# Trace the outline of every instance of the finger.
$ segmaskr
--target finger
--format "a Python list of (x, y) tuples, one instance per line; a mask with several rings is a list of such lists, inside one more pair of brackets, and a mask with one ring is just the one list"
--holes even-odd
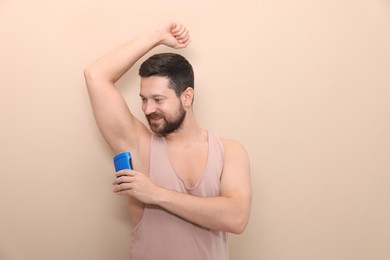
[(134, 175), (133, 171), (132, 170), (128, 170), (127, 169), (123, 170), (120, 171), (116, 172), (115, 171), (115, 175), (118, 177), (123, 176), (130, 176)]
[(113, 190), (114, 194), (115, 193), (121, 192), (128, 191), (132, 190), (132, 185), (129, 183), (123, 183), (116, 185)]
[(113, 192), (117, 195), (121, 195), (132, 196), (131, 191), (132, 190), (124, 190), (122, 191)]
[(181, 28), (179, 32), (178, 30), (178, 32), (173, 34), (173, 35), (175, 38), (179, 37), (183, 37), (183, 35), (184, 35), (186, 31), (189, 31), (185, 29), (187, 28)]
[(182, 34), (186, 31), (187, 31), (186, 27), (185, 27), (180, 24), (180, 26), (177, 26), (173, 32), (172, 30), (172, 35), (176, 37), (177, 36), (181, 35)]
[(131, 183), (133, 180), (133, 176), (121, 176), (117, 178), (113, 181), (112, 185), (113, 184), (114, 185), (118, 185), (124, 183)]
[(185, 42), (181, 43), (179, 43), (179, 45), (175, 48), (184, 48), (188, 46), (191, 41), (190, 39)]
[(125, 191), (115, 192), (116, 195), (127, 196), (131, 196), (130, 191), (128, 190)]
[(190, 38), (190, 37), (188, 33), (185, 37), (178, 39), (177, 39), (180, 44), (184, 44), (191, 39)]
[(189, 32), (190, 31), (186, 30), (184, 32), (174, 37), (176, 38), (176, 39), (180, 41), (181, 40), (185, 39), (185, 38), (189, 37)]
[(171, 25), (172, 31), (177, 25), (177, 23), (173, 20), (171, 20)]
[(190, 44), (191, 40), (190, 39), (184, 43), (184, 47), (186, 47)]
[(180, 24), (172, 23), (175, 25), (171, 32), (172, 32), (173, 35), (177, 34), (182, 28), (183, 27), (182, 24), (178, 23)]

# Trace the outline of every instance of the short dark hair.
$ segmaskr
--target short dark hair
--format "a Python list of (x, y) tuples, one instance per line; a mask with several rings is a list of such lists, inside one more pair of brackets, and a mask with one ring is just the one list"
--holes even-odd
[(167, 77), (169, 80), (169, 87), (174, 90), (178, 97), (189, 87), (194, 88), (194, 74), (193, 69), (190, 63), (182, 56), (178, 54), (172, 53), (159, 53), (161, 54), (156, 54), (150, 57), (141, 64), (139, 71), (139, 75), (142, 77), (158, 76)]

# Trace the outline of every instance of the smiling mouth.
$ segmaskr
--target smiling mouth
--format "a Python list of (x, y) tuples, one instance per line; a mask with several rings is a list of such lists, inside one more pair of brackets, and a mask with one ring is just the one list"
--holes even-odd
[(150, 118), (151, 123), (152, 122), (156, 122), (161, 120), (163, 118), (161, 117), (157, 118)]
[(155, 113), (151, 113), (153, 114), (147, 115), (147, 118), (150, 120), (158, 120), (162, 118), (163, 118), (163, 116), (159, 114)]
[(152, 125), (156, 126), (160, 124), (162, 122), (163, 118), (163, 116), (159, 115), (151, 115), (147, 117), (149, 124)]

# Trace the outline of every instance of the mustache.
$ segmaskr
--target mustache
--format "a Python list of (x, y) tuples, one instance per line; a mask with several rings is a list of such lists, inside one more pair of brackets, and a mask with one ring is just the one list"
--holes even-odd
[(160, 113), (156, 112), (154, 112), (148, 115), (146, 115), (146, 117), (148, 120), (151, 119), (159, 119), (164, 117), (164, 115)]

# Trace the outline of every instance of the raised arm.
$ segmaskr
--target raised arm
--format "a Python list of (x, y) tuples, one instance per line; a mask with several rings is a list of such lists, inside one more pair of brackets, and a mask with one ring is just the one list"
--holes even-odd
[(131, 150), (136, 152), (139, 142), (150, 138), (150, 132), (142, 123), (133, 116), (115, 84), (140, 58), (156, 46), (163, 44), (173, 48), (184, 48), (190, 43), (188, 32), (185, 27), (172, 21), (165, 23), (155, 30), (140, 36), (112, 51), (95, 62), (86, 68), (84, 72), (86, 82), (95, 118), (101, 132), (107, 142), (115, 152)]

